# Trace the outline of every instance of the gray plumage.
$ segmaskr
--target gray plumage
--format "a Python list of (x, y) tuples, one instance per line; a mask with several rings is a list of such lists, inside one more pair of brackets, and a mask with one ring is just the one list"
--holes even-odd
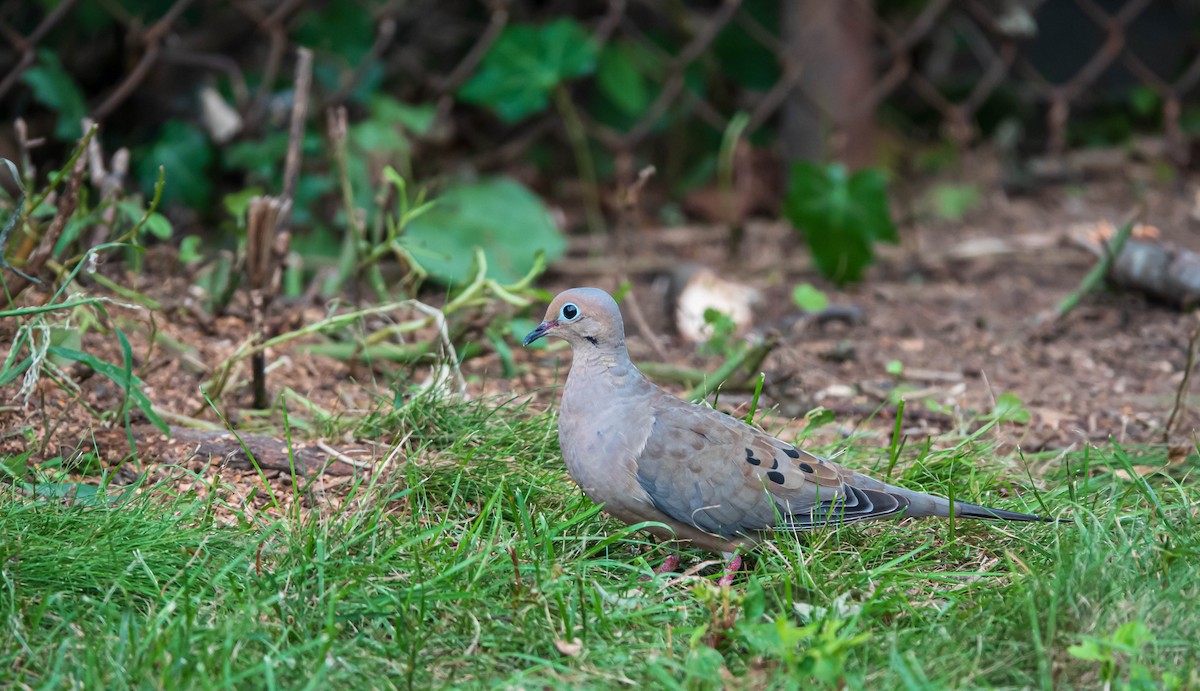
[[(559, 424), (560, 445), (568, 472), (590, 498), (625, 523), (659, 522), (671, 529), (649, 528), (658, 538), (687, 541), (707, 550), (728, 553), (778, 531), (802, 531), (828, 525), (898, 516), (950, 516), (951, 504), (945, 499), (883, 483), (788, 444), (721, 412), (681, 400), (649, 381), (629, 360), (619, 308), (610, 295), (596, 288), (577, 288), (560, 293), (549, 306), (545, 319), (526, 339), (526, 344), (545, 336), (561, 337), (572, 345), (574, 356), (561, 401)], [(1024, 521), (1047, 520), (1040, 517), (956, 502), (953, 509), (956, 516)]]

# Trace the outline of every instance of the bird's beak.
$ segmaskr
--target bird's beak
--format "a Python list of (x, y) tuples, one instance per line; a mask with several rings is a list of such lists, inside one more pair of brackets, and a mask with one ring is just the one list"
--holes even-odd
[(543, 321), (524, 338), (523, 345), (527, 346), (541, 338), (547, 334), (549, 330), (557, 326), (557, 321), (550, 321), (552, 322)]

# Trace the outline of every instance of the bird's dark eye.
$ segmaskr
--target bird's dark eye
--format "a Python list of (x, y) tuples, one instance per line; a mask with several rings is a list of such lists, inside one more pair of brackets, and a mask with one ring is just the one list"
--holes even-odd
[(571, 321), (575, 319), (579, 316), (579, 311), (576, 305), (572, 303), (566, 303), (561, 307), (560, 314), (563, 320), (567, 321)]

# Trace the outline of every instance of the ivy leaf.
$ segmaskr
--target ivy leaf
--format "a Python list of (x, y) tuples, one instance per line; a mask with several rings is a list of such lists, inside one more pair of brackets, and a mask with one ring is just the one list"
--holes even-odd
[(638, 65), (631, 42), (626, 41), (607, 45), (600, 54), (596, 76), (597, 86), (603, 94), (627, 116), (638, 117), (648, 108), (651, 102), (651, 92), (647, 79)]
[(474, 258), (473, 247), (483, 249), (488, 262), (488, 276), (504, 283), (516, 282), (533, 267), (537, 251), (544, 252), (547, 263), (563, 255), (566, 243), (541, 200), (517, 181), (505, 176), (456, 185), (439, 196), (430, 209), (411, 221), (400, 238), (421, 265), (444, 283), (461, 284), (471, 279)]
[(504, 122), (512, 123), (545, 109), (551, 92), (562, 81), (592, 73), (595, 69), (598, 51), (590, 35), (573, 19), (560, 19), (541, 26), (513, 25), (506, 29), (484, 57), (479, 70), (457, 93), (463, 101), (491, 108)]
[(864, 271), (874, 260), (873, 243), (879, 241), (895, 243), (898, 237), (890, 215), (886, 193), (886, 178), (882, 170), (864, 169), (849, 175), (842, 164), (819, 165), (809, 162), (798, 162), (793, 165), (787, 196), (784, 201), (784, 214), (796, 229), (804, 235), (812, 253), (817, 267), (823, 275), (839, 284), (861, 280)]
[(169, 120), (163, 126), (156, 140), (147, 152), (138, 158), (139, 179), (144, 188), (153, 189), (160, 164), (165, 168), (165, 184), (163, 190), (161, 204), (167, 206), (173, 203), (181, 203), (193, 209), (203, 209), (209, 202), (213, 192), (213, 184), (208, 169), (213, 157), (212, 146), (205, 134), (189, 123), (179, 120)]
[(38, 64), (22, 73), (21, 79), (31, 90), (36, 101), (57, 113), (55, 137), (65, 140), (72, 140), (82, 136), (81, 120), (88, 112), (82, 92), (71, 77), (65, 70), (56, 54), (48, 49), (41, 49), (37, 51)]

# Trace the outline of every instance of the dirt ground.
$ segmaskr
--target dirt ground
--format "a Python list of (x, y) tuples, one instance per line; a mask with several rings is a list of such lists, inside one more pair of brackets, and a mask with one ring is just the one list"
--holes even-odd
[[(604, 244), (586, 236), (573, 237), (569, 254), (538, 282), (550, 292), (581, 284), (617, 289), (620, 272), (627, 271), (647, 325), (663, 343), (669, 361), (712, 371), (722, 362), (673, 335), (662, 276), (685, 262), (703, 265), (759, 291), (756, 328), (782, 330), (782, 342), (764, 361), (766, 401), (782, 416), (799, 416), (819, 405), (834, 411), (841, 430), (862, 424), (881, 435), (894, 425), (887, 412), (871, 417), (900, 385), (907, 403), (906, 432), (917, 436), (945, 434), (971, 415), (991, 410), (999, 394), (1014, 393), (1031, 412), (1029, 423), (1003, 426), (999, 441), (1031, 451), (1077, 448), (1085, 442), (1160, 443), (1183, 376), (1193, 317), (1129, 291), (1111, 290), (1092, 295), (1062, 320), (1039, 319), (1076, 287), (1097, 259), (1068, 240), (1071, 229), (1120, 220), (1140, 202), (1145, 208), (1141, 221), (1159, 229), (1163, 241), (1200, 251), (1200, 221), (1194, 216), (1200, 177), (1161, 182), (1157, 167), (1134, 162), (1081, 184), (1047, 185), (1026, 196), (1008, 196), (1000, 188), (998, 167), (981, 154), (956, 174), (908, 185), (895, 209), (920, 208), (930, 186), (967, 177), (982, 190), (982, 202), (959, 222), (921, 214), (900, 223), (901, 247), (885, 248), (863, 284), (840, 290), (819, 278), (796, 234), (779, 221), (749, 220), (739, 253), (729, 256), (726, 229), (716, 225), (663, 228), (647, 223), (631, 238), (632, 256), (623, 260), (604, 253)], [(222, 427), (217, 410), (242, 429), (264, 428), (262, 417), (248, 412), (247, 369), (240, 365), (215, 409), (206, 403), (198, 388), (249, 336), (243, 310), (209, 323), (187, 308), (187, 282), (160, 251), (161, 269), (128, 281), (168, 305), (152, 324), (145, 313), (110, 305), (110, 318), (128, 334), (145, 392), (162, 409), (179, 415), (175, 437), (167, 439), (133, 415), (143, 462), (185, 466), (198, 473), (218, 466), (226, 480), (256, 476), (237, 441), (219, 429), (187, 429), (189, 418)], [(19, 382), (8, 385), (0, 412), (0, 453), (12, 455), (34, 446), (33, 460), (76, 455), (80, 439), (110, 463), (128, 454), (127, 435), (118, 420), (96, 421), (96, 413), (117, 408), (121, 391), (112, 382), (76, 365), (66, 370), (81, 380), (78, 401), (43, 382), (27, 400), (14, 397)], [(331, 414), (369, 410), (390, 397), (389, 382), (400, 370), (376, 370), (302, 354), (292, 345), (270, 353), (272, 389), (287, 387)], [(514, 350), (520, 374), (503, 380), (499, 358), (490, 352), (465, 363), (470, 394), (540, 391), (537, 406), (552, 399), (545, 387), (564, 375), (569, 353)], [(333, 488), (387, 454), (387, 439), (323, 439), (316, 429), (296, 431), (300, 452), (313, 468), (334, 457), (321, 487)], [(792, 287), (804, 281), (826, 290), (833, 304), (857, 308), (862, 318), (854, 322), (793, 323)], [(294, 329), (327, 316), (326, 305), (293, 303), (276, 307), (275, 331)], [(249, 441), (270, 477), (286, 479), (287, 458), (281, 441), (262, 435)], [(84, 339), (83, 349), (111, 362), (121, 362), (118, 340), (94, 327)], [(1200, 424), (1200, 405), (1189, 403), (1175, 427), (1172, 442), (1185, 445)], [(638, 363), (660, 359), (646, 337), (627, 316), (631, 352)], [(721, 405), (735, 407), (749, 400), (746, 393), (726, 392)], [(151, 331), (164, 333), (180, 345), (148, 345)], [(0, 340), (11, 342), (13, 325), (0, 326)], [(887, 371), (892, 360), (904, 364), (899, 378)], [(141, 470), (128, 467), (121, 476), (130, 480)]]

